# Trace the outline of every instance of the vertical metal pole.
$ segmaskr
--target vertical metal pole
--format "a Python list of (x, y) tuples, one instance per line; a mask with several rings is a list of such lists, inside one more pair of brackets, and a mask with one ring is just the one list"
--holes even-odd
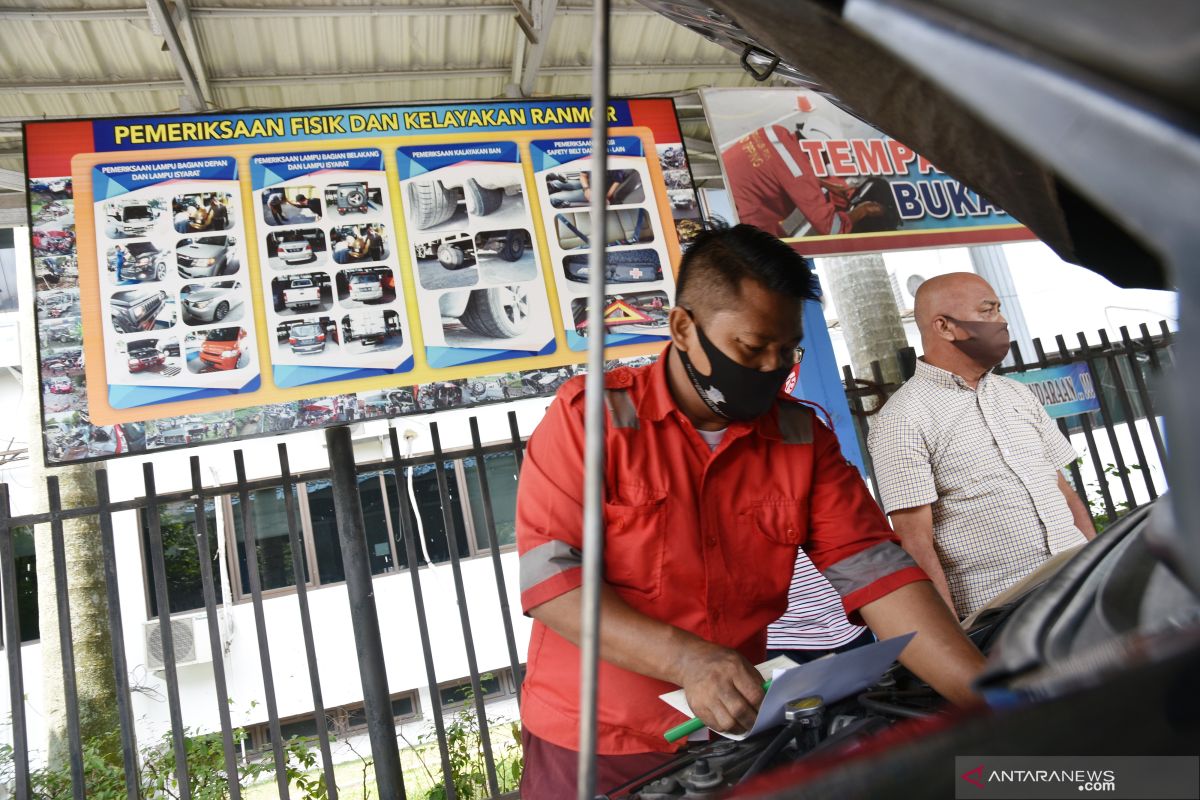
[(518, 475), (523, 464), (523, 443), (520, 435), (517, 417), (515, 411), (508, 411), (508, 417), (510, 432), (510, 437), (513, 444), (515, 460), (517, 465)]
[(484, 757), (485, 769), (491, 796), (497, 796), (499, 792), (486, 715), (464, 585), (461, 569), (457, 538), (445, 472), (443, 455), (437, 423), (431, 423), (430, 430), (436, 475), (455, 589), (475, 708), (479, 725), (480, 741)]
[(0, 596), (2, 600), (13, 742), (14, 796), (17, 800), (31, 800), (31, 792), (28, 753), (28, 739), (23, 678), (22, 656), (13, 537), (14, 533), (9, 523), (10, 515), (10, 505), (8, 485), (4, 482), (0, 487)]
[[(1091, 423), (1091, 412), (1078, 415), (1079, 422), (1083, 432), (1105, 509), (1106, 516), (1110, 523), (1116, 520), (1117, 514), (1105, 474), (1103, 465), (1099, 455)], [(1060, 360), (1064, 363), (1070, 363), (1074, 361), (1062, 335), (1056, 335), (1056, 343), (1059, 350)], [(1098, 397), (1102, 390), (1098, 383), (1098, 377), (1093, 372), (1093, 377), (1096, 381), (1095, 387)], [(1045, 362), (1044, 352), (1039, 349), (1039, 357)], [(1036, 343), (1040, 349), (1040, 341)]]
[(404, 485), (404, 466), (401, 459), (396, 428), (390, 428), (390, 440), (399, 504), (401, 530), (404, 541), (425, 667), (442, 767), (446, 800), (455, 800), (456, 796), (446, 734), (431, 647), (427, 618), (418, 567), (419, 559), (413, 528), (409, 520), (409, 511), (415, 516), (419, 511), (411, 506), (411, 501)]
[[(1116, 435), (1113, 414), (1105, 397), (1097, 366), (1097, 361), (1091, 358), (1091, 350), (1084, 333), (1079, 331), (1077, 335), (1081, 350), (1081, 355), (1094, 378), (1097, 390), (1096, 395), (1105, 428), (1114, 459), (1118, 475), (1125, 493), (1127, 510), (1134, 508), (1136, 503), (1128, 470)], [(1101, 472), (1101, 480), (1107, 484), (1106, 479)]]
[(296, 585), (301, 624), (301, 631), (305, 649), (314, 708), (314, 716), (326, 785), (328, 800), (337, 800), (337, 790), (322, 692), (306, 586), (303, 550), (301, 542), (296, 505), (293, 495), (293, 485), (286, 445), (280, 441), (278, 448), (281, 477), (292, 555), (293, 572), (297, 576)]
[[(117, 572), (112, 516), (109, 508), (110, 496), (106, 470), (101, 469), (96, 472), (96, 487), (99, 512), (98, 517), (104, 566), (109, 623), (112, 643), (113, 663), (127, 800), (139, 800), (138, 762), (134, 723), (130, 695), (129, 673), (125, 645)], [(231, 800), (241, 800), (235, 796)]]
[[(597, 697), (600, 621), (600, 594), (602, 578), (604, 535), (603, 504), (605, 465), (605, 434), (604, 373), (606, 326), (604, 321), (605, 299), (606, 250), (603, 237), (593, 236), (589, 261), (588, 304), (588, 368), (585, 387), (585, 454), (583, 563), (579, 739), (577, 800), (591, 800), (596, 792)], [(606, 193), (598, 188), (607, 185), (608, 96), (609, 92), (609, 0), (595, 0), (593, 36), (591, 183), (593, 187), (590, 211), (593, 231), (606, 231)]]
[(484, 511), (484, 518), (490, 553), (496, 579), (500, 614), (504, 628), (512, 673), (517, 694), (518, 708), (521, 702), (522, 679), (506, 586), (500, 556), (491, 501), (490, 489), (480, 437), (478, 419), (473, 415), (469, 420), (472, 439), (472, 452), (476, 463), (480, 489), (480, 495)]
[(168, 690), (168, 699), (177, 781), (180, 800), (190, 800), (190, 778), (187, 761), (186, 744), (179, 692), (175, 653), (169, 606), (164, 551), (161, 532), (159, 508), (152, 463), (146, 462), (143, 469), (146, 522), (150, 541), (151, 565), (160, 630), (163, 666)]
[[(1069, 469), (1076, 494), (1090, 513), (1090, 505), (1085, 487), (1079, 467), (1078, 460), (1070, 462)], [(1038, 368), (1046, 368), (1049, 364), (1040, 338), (1034, 338), (1033, 343), (1036, 354)], [(1065, 439), (1070, 440), (1070, 432), (1066, 419), (1059, 417), (1056, 421), (1058, 429)], [(1024, 371), (1024, 365), (1020, 353), (1019, 347), (1015, 341), (1013, 347), (1014, 360), (1018, 371)]]
[(1101, 340), (1102, 352), (1112, 374), (1115, 387), (1130, 438), (1133, 444), (1139, 467), (1150, 499), (1156, 499), (1158, 495), (1151, 476), (1148, 462), (1136, 423), (1136, 417), (1126, 384), (1120, 370), (1120, 364), (1117, 357), (1113, 354), (1107, 331), (1101, 328), (1098, 333)]
[[(235, 450), (234, 456), (243, 534), (247, 575), (250, 587), (263, 682), (265, 703), (275, 768), (276, 783), (280, 800), (288, 800), (289, 795), (286, 765), (278, 714), (272, 664), (267, 634), (258, 561), (256, 526), (250, 507), (250, 501), (242, 450)], [(304, 573), (293, 576), (298, 583), (304, 580)]]
[(1143, 415), (1147, 422), (1160, 464), (1166, 465), (1166, 451), (1157, 422), (1153, 403), (1141, 364), (1138, 358), (1138, 346), (1125, 325), (1119, 328), (1124, 349), (1143, 411)]
[(50, 516), (53, 568), (55, 579), (55, 591), (66, 715), (72, 795), (75, 800), (84, 800), (86, 792), (84, 777), (82, 747), (71, 623), (63, 526), (58, 478), (53, 476), (45, 479)]
[(405, 792), (389, 691), (377, 609), (374, 598), (368, 548), (357, 480), (352, 442), (348, 425), (339, 425), (325, 430), (335, 513), (363, 692), (364, 707), (374, 763), (376, 783), (381, 798), (405, 800)]
[(231, 800), (240, 800), (240, 784), (234, 744), (224, 661), (224, 647), (218, 622), (215, 587), (212, 570), (211, 554), (199, 457), (193, 456), (190, 460), (190, 464), (194, 501), (194, 525), (201, 582), (212, 661), (218, 713), (221, 726), (224, 762)]

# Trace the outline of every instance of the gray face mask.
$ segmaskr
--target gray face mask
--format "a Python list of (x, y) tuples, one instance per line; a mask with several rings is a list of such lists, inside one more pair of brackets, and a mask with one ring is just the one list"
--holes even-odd
[(728, 420), (739, 421), (752, 420), (768, 412), (794, 365), (790, 363), (769, 373), (739, 364), (724, 353), (710, 340), (692, 317), (700, 344), (710, 362), (711, 374), (705, 376), (698, 372), (686, 352), (676, 349), (690, 381), (703, 402), (716, 414)]
[(973, 321), (961, 321), (949, 316), (943, 315), (949, 321), (968, 335), (967, 339), (955, 339), (952, 343), (962, 352), (976, 363), (989, 369), (997, 365), (1008, 355), (1010, 347), (1010, 339), (1007, 322)]

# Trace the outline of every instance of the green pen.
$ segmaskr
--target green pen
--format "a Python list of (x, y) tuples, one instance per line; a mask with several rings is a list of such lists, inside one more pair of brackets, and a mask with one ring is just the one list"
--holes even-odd
[[(698, 718), (693, 718), (672, 728), (665, 732), (664, 736), (667, 742), (673, 743), (705, 727), (703, 721)], [(772, 684), (772, 680), (768, 679), (763, 684), (763, 689), (768, 690)]]

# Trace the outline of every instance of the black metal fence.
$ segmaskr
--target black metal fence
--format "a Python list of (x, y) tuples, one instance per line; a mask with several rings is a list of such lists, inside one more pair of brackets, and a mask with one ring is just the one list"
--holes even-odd
[[(1082, 434), (1096, 482), (1086, 486), (1078, 463), (1071, 465), (1070, 472), (1076, 492), (1101, 523), (1109, 523), (1138, 506), (1142, 487), (1147, 498), (1154, 499), (1159, 493), (1151, 472), (1149, 454), (1156, 454), (1159, 465), (1166, 463), (1166, 446), (1156, 418), (1164, 413), (1158, 393), (1159, 375), (1172, 366), (1173, 333), (1163, 321), (1155, 334), (1143, 323), (1135, 338), (1126, 327), (1120, 327), (1120, 341), (1112, 341), (1106, 330), (1099, 330), (1096, 343), (1090, 343), (1084, 331), (1076, 334), (1077, 346), (1069, 344), (1063, 335), (1056, 336), (1054, 350), (1048, 351), (1040, 339), (1033, 339), (1034, 354), (1023, 354), (1017, 341), (1011, 344), (1012, 364), (999, 367), (996, 372), (1009, 375), (1063, 365), (1086, 364), (1093, 381), (1099, 410), (1057, 418), (1056, 422), (1063, 435)], [(871, 477), (875, 470), (866, 444), (872, 417), (903, 383), (886, 381), (882, 364), (876, 360), (870, 365), (871, 377), (855, 376), (849, 366), (843, 367), (844, 380), (861, 450)], [(914, 375), (917, 355), (912, 347), (897, 351), (896, 358), (902, 381)], [(1105, 463), (1098, 447), (1098, 436), (1110, 448), (1113, 461)], [(1118, 484), (1121, 494), (1114, 494), (1113, 481)], [(1148, 420), (1147, 426), (1137, 426), (1138, 420)]]
[[(8, 486), (0, 483), (0, 594), (11, 706), (12, 764), (0, 766), (10, 777), (14, 797), (23, 800), (33, 797), (13, 535), (44, 523), (51, 527), (56, 587), (66, 587), (67, 576), (62, 530), (66, 520), (89, 517), (98, 522), (103, 552), (125, 795), (130, 799), (154, 796), (144, 789), (131, 698), (130, 665), (126, 658), (112, 515), (127, 510), (140, 510), (148, 543), (148, 569), (162, 645), (162, 661), (170, 720), (174, 778), (169, 796), (189, 800), (194, 794), (189, 776), (188, 727), (182, 713), (160, 510), (167, 503), (188, 503), (194, 508), (194, 529), (209, 644), (215, 655), (222, 647), (206, 504), (234, 492), (248, 555), (258, 552), (250, 494), (263, 489), (282, 489), (299, 611), (300, 627), (312, 696), (312, 721), (328, 798), (337, 799), (338, 793), (306, 586), (295, 487), (299, 481), (332, 480), (340, 530), (343, 510), (359, 510), (357, 475), (390, 468), (398, 478), (409, 468), (434, 465), (462, 633), (470, 671), (470, 702), (474, 707), (486, 776), (486, 791), (475, 796), (503, 797), (485, 713), (482, 680), (476, 658), (460, 562), (457, 525), (445, 473), (447, 458), (473, 458), (481, 466), (486, 455), (511, 453), (519, 470), (524, 446), (514, 411), (508, 413), (509, 440), (483, 446), (477, 418), (470, 418), (470, 449), (443, 453), (437, 423), (431, 423), (432, 453), (404, 458), (395, 428), (390, 430), (390, 461), (355, 464), (347, 430), (344, 449), (329, 447), (330, 470), (295, 475), (291, 472), (286, 443), (278, 444), (279, 476), (260, 480), (248, 480), (241, 450), (234, 451), (237, 487), (205, 487), (202, 481), (200, 456), (190, 457), (191, 489), (159, 494), (153, 464), (144, 464), (142, 497), (113, 502), (106, 470), (96, 471), (96, 506), (63, 509), (57, 476), (46, 478), (48, 512), (12, 516)], [(455, 798), (456, 791), (446, 724), (439, 699), (439, 688), (419, 570), (418, 544), (412, 522), (416, 513), (406, 492), (398, 491), (400, 525), (408, 566), (440, 760), (445, 798)], [(264, 690), (270, 750), (279, 797), (289, 798), (289, 780), (266, 625), (259, 559), (247, 556), (246, 563)], [(87, 784), (78, 705), (70, 607), (67, 591), (57, 591), (58, 635), (62, 656), (71, 797), (84, 798), (94, 789)], [(406, 797), (402, 779), (397, 786), (399, 760), (391, 702), (372, 703), (367, 688), (383, 665), (381, 659), (372, 665), (360, 655), (368, 732), (372, 740), (378, 797)], [(486, 468), (477, 470), (496, 593), (519, 704), (522, 672), (498, 542)], [(228, 797), (240, 800), (239, 753), (229, 706), (225, 667), (221, 658), (213, 658), (213, 686)], [(355, 606), (356, 588), (346, 567), (352, 618), (364, 610)], [(390, 730), (390, 754), (377, 749), (379, 730)], [(339, 480), (339, 470), (351, 478)], [(366, 594), (370, 595), (368, 567)]]

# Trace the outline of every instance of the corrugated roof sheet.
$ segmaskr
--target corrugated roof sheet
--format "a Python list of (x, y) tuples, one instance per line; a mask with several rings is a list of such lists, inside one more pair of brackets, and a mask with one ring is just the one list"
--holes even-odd
[[(252, 6), (228, 0), (193, 0), (190, 11), (214, 105), (224, 110), (500, 98), (512, 80), (514, 52), (520, 34), (510, 2), (470, 2), (473, 11), (440, 11), (410, 15), (304, 15), (307, 8), (329, 9), (329, 4), (291, 0), (261, 0)], [(162, 38), (153, 31), (145, 6), (105, 0), (81, 4), (76, 0), (44, 0), (31, 9), (27, 0), (0, 0), (0, 121), (47, 116), (106, 116), (179, 111), (183, 83)], [(625, 96), (671, 93), (702, 86), (754, 85), (739, 69), (736, 56), (635, 3), (617, 3), (612, 23), (612, 94)], [(591, 21), (590, 10), (564, 2), (555, 17), (534, 94), (538, 96), (579, 96), (590, 92)], [(20, 170), (19, 143), (11, 137), (0, 139), (0, 167)], [(388, 7), (428, 8), (429, 4), (388, 1)], [(383, 4), (346, 0), (339, 9)], [(81, 19), (99, 12), (114, 12), (122, 16)], [(253, 17), (222, 9), (254, 11)], [(444, 3), (438, 9), (464, 4)]]
[[(286, 107), (441, 100), (474, 100), (502, 96), (510, 78), (518, 29), (509, 4), (488, 3), (506, 13), (440, 13), (417, 16), (295, 16), (286, 10), (272, 16), (219, 16), (217, 9), (234, 3), (209, 1), (191, 11), (214, 104), (223, 109)], [(91, 1), (86, 11), (126, 8), (128, 19), (0, 19), (0, 118), (165, 113), (178, 109), (182, 82), (143, 8)], [(612, 20), (612, 64), (639, 67), (635, 70), (618, 70), (613, 77), (613, 94), (634, 95), (671, 92), (702, 85), (741, 85), (753, 82), (737, 70), (736, 56), (666, 19), (635, 6), (623, 6)], [(590, 63), (590, 14), (567, 11), (555, 17), (535, 95), (587, 95), (590, 80), (579, 70)], [(62, 0), (49, 0), (36, 11), (85, 10)], [(277, 0), (257, 4), (265, 8), (295, 8)], [(0, 13), (19, 7), (13, 0), (0, 0)], [(301, 76), (314, 76), (310, 83), (297, 83)], [(293, 79), (272, 83), (272, 75)], [(466, 71), (461, 78), (444, 71)], [(700, 64), (695, 72), (678, 70)], [(378, 73), (398, 73), (379, 79)]]

